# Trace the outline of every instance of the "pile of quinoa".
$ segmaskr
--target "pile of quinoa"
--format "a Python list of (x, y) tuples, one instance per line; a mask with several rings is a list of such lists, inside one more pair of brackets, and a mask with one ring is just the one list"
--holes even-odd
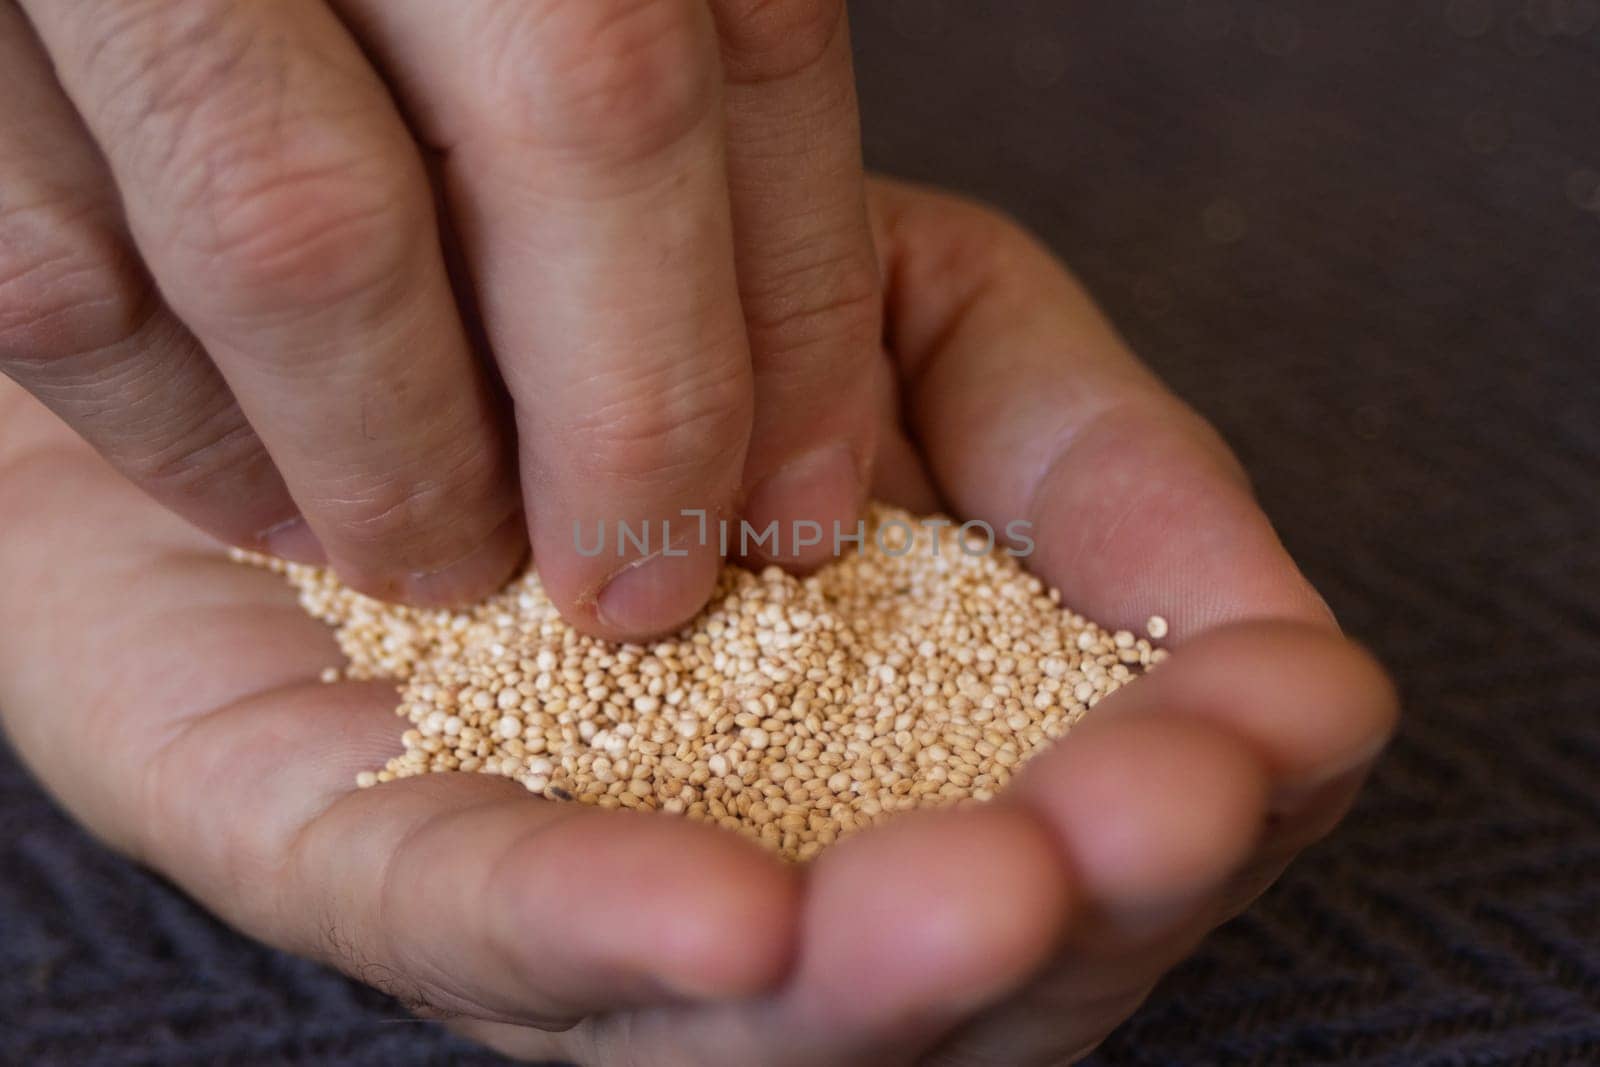
[[(565, 623), (531, 571), (470, 610), (423, 610), (380, 602), (345, 588), (330, 571), (241, 552), (235, 557), (287, 576), (308, 613), (333, 625), (349, 665), (324, 671), (323, 679), (392, 679), (398, 683), (403, 753), (357, 779), (362, 788), (432, 772), (465, 771), (510, 777), (542, 797), (614, 808), (651, 809), (708, 821), (747, 835), (793, 860), (807, 860), (843, 836), (910, 808), (989, 800), (1031, 758), (1068, 730), (1095, 704), (1167, 655), (1129, 631), (1109, 632), (1070, 610), (1004, 550), (975, 552), (958, 527), (921, 523), (902, 511), (874, 506), (862, 548), (801, 579), (772, 566), (759, 573), (727, 564), (705, 611), (678, 634), (647, 645), (617, 644), (584, 635)], [(1158, 616), (1146, 628), (1159, 639), (1167, 627)]]

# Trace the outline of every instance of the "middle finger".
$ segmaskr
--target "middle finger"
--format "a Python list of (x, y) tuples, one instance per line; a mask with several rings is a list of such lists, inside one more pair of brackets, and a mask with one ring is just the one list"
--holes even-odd
[(682, 510), (730, 515), (738, 495), (753, 406), (750, 363), (736, 284), (714, 27), (702, 0), (466, 0), (443, 18), (432, 0), (340, 0), (342, 10), (383, 62), (424, 135), (443, 153), (448, 199), (481, 300), (487, 333), (516, 409), (534, 552), (544, 584), (569, 621), (606, 637), (635, 638), (669, 630), (699, 611), (710, 593), (720, 561), (719, 538)]

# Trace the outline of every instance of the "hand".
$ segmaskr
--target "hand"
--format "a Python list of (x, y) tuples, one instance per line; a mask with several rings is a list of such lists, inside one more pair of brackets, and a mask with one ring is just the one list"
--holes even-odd
[(399, 747), (388, 687), (315, 680), (338, 657), (326, 629), (302, 615), (276, 577), (227, 563), (215, 546), (136, 494), (19, 394), (0, 397), (0, 522), (0, 707), (15, 745), (55, 795), (109, 843), (160, 870), (249, 935), (333, 963), (509, 1053), (589, 1063), (879, 1064), (921, 1056), (935, 1063), (1056, 1064), (1096, 1044), (1200, 938), (1263, 889), (1296, 851), (1334, 825), (1394, 723), (1394, 694), (1378, 666), (1342, 637), (1286, 555), (1218, 438), (1137, 365), (1060, 268), (1040, 249), (996, 216), (951, 198), (882, 183), (871, 191), (901, 408), (884, 410), (877, 493), (918, 509), (943, 496), (961, 516), (1034, 522), (1033, 566), (1075, 607), (1111, 625), (1136, 626), (1156, 611), (1171, 619), (1175, 655), (1147, 678), (1115, 694), (989, 806), (910, 815), (841, 843), (804, 870), (785, 866), (734, 835), (679, 819), (542, 802), (502, 778), (436, 774), (357, 792), (352, 780)]
[[(224, 540), (303, 560), (329, 559), (349, 584), (385, 598), (448, 603), (482, 596), (508, 578), (531, 544), (551, 593), (571, 621), (607, 637), (670, 630), (705, 604), (718, 563), (714, 544), (660, 556), (660, 523), (691, 507), (768, 522), (852, 520), (865, 497), (877, 415), (881, 299), (867, 222), (844, 0), (118, 0), (0, 0), (0, 370), (16, 378), (154, 497)], [(574, 546), (574, 522), (652, 524), (652, 553), (585, 557)]]

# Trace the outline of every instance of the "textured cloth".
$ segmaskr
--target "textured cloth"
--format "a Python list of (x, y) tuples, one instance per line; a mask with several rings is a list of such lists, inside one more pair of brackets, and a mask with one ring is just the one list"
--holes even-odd
[[(1600, 145), (1593, 120), (1600, 95), (1600, 13), (1594, 0), (1349, 0), (1345, 3), (1147, 0), (1091, 4), (873, 0), (854, 9), (870, 162), (878, 168), (988, 197), (1033, 226), (1072, 263), (1140, 352), (1238, 447), (1286, 541), (1354, 634), (1372, 645), (1399, 676), (1409, 707), (1404, 732), (1346, 826), (1303, 858), (1258, 906), (1214, 936), (1097, 1055), (1097, 1064), (1241, 1063), (1550, 1064), (1600, 1062), (1600, 371)], [(252, 945), (220, 927), (162, 882), (104, 853), (71, 825), (8, 759), (0, 757), (0, 1063), (495, 1063), (333, 974)]]

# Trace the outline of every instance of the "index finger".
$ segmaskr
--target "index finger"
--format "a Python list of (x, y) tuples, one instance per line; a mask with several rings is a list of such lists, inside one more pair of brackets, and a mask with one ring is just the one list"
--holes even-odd
[(712, 18), (703, 0), (464, 0), (442, 21), (435, 2), (340, 0), (341, 7), (388, 65), (426, 136), (440, 146), (454, 220), (480, 292), (484, 325), (516, 410), (522, 477), (535, 560), (545, 588), (571, 623), (606, 638), (635, 639), (670, 631), (698, 613), (712, 593), (721, 558), (719, 537), (707, 533), (710, 516), (730, 515), (738, 497), (753, 403), (750, 358), (736, 281), (718, 60)]

